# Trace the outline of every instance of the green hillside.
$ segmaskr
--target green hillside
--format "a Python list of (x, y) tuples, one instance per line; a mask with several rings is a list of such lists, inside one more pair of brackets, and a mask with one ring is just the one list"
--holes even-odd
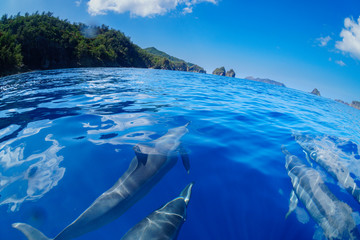
[(154, 47), (151, 47), (143, 49), (150, 53), (154, 55), (166, 58), (170, 60), (170, 61), (179, 62), (185, 62), (184, 60), (171, 56), (166, 53), (159, 50)]
[(76, 67), (125, 67), (148, 68), (189, 71), (199, 69), (199, 73), (202, 68), (191, 68), (181, 62), (171, 60), (166, 57), (161, 57), (144, 50), (129, 40), (131, 39), (121, 32), (104, 25), (98, 26), (89, 26), (82, 23), (71, 23), (66, 20), (62, 20), (48, 12), (40, 14), (39, 13), (11, 16), (3, 15), (0, 20), (0, 76), (37, 69), (50, 69)]
[(193, 72), (206, 73), (204, 69), (197, 65), (190, 63), (184, 61), (184, 60), (171, 56), (164, 52), (159, 50), (154, 47), (148, 47), (150, 48), (145, 48), (144, 50), (153, 55), (157, 57), (156, 58), (162, 66), (167, 65), (166, 61), (170, 62), (168, 67), (172, 70), (187, 71)]

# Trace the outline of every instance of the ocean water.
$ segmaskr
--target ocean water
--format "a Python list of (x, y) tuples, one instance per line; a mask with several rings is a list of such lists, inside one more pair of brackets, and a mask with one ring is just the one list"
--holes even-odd
[(282, 145), (321, 174), (323, 180), (336, 197), (350, 206), (353, 212), (352, 217), (358, 225), (360, 205), (325, 169), (306, 156), (304, 146), (310, 146), (319, 150), (332, 163), (339, 164), (350, 171), (355, 183), (359, 184), (360, 168), (360, 111), (326, 98), (316, 96), (292, 89), (251, 81), (203, 74), (145, 69), (92, 68), (88, 69), (69, 69), (34, 72), (0, 78), (0, 240), (26, 239), (22, 233), (10, 226), (15, 222), (23, 222), (32, 225), (49, 237), (53, 237), (74, 220), (100, 195), (112, 186), (127, 169), (134, 154), (133, 146), (139, 143), (145, 143), (164, 135), (168, 130), (189, 123), (187, 134), (180, 140), (189, 155), (191, 168), (188, 174), (180, 160), (149, 193), (115, 221), (77, 239), (119, 239), (133, 226), (147, 215), (177, 196), (188, 183), (195, 182), (187, 211), (187, 219), (180, 231), (178, 239), (324, 239), (322, 231), (300, 202), (295, 211), (286, 218), (292, 185), (285, 167), (285, 156), (281, 150)]

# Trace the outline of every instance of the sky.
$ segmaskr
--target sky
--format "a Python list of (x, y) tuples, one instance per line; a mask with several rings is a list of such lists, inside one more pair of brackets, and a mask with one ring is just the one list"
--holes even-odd
[(6, 14), (13, 15), (18, 13), (50, 11), (62, 19), (94, 25), (104, 24), (123, 32), (136, 44), (142, 47), (154, 47), (171, 55), (199, 65), (210, 73), (217, 67), (224, 66), (227, 70), (234, 69), (237, 77), (242, 78), (249, 76), (272, 79), (283, 83), (288, 87), (308, 92), (317, 87), (323, 96), (334, 99), (341, 99), (348, 102), (355, 100), (360, 101), (360, 0), (292, 0), (254, 0), (250, 1), (242, 0), (0, 0), (0, 15)]

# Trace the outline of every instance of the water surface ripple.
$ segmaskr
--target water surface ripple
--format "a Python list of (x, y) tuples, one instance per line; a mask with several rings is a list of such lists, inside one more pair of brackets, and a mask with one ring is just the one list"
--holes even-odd
[[(119, 239), (134, 225), (148, 214), (175, 197), (190, 181), (195, 181), (186, 221), (179, 234), (179, 239), (301, 239), (322, 239), (321, 230), (309, 216), (304, 207), (300, 204), (295, 212), (286, 219), (292, 187), (290, 179), (285, 168), (285, 157), (281, 151), (281, 146), (286, 145), (290, 151), (308, 163), (303, 147), (312, 144), (330, 161), (331, 166), (338, 166), (337, 161), (349, 171), (355, 183), (359, 183), (360, 111), (332, 100), (291, 89), (247, 80), (192, 73), (143, 69), (92, 68), (39, 71), (0, 78), (0, 239), (25, 239), (21, 233), (11, 227), (12, 222), (25, 222), (41, 230), (48, 236), (54, 236), (83, 212), (99, 195), (112, 186), (127, 168), (134, 155), (133, 146), (138, 143), (151, 141), (166, 133), (168, 129), (183, 125), (190, 121), (189, 132), (182, 140), (185, 148), (190, 154), (191, 169), (188, 175), (180, 161), (151, 192), (116, 221), (77, 239)], [(318, 171), (329, 188), (337, 198), (352, 207), (353, 217), (358, 225), (360, 205), (322, 166), (308, 158), (312, 167)]]

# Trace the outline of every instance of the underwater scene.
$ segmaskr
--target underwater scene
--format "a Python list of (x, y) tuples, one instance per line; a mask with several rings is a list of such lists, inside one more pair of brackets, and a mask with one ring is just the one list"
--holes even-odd
[(29, 72), (0, 79), (0, 240), (93, 239), (119, 240), (138, 239), (243, 239), (360, 239), (360, 111), (332, 100), (285, 87), (252, 81), (205, 74), (147, 69), (117, 68), (80, 68)]

